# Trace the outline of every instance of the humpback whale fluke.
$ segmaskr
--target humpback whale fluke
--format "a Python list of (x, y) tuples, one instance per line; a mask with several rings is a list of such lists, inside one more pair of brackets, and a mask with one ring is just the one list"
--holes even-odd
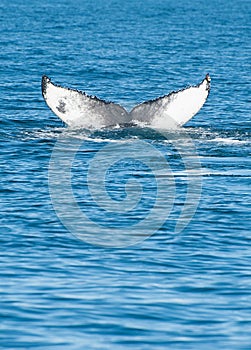
[(107, 102), (94, 96), (90, 96), (83, 92), (75, 89), (65, 88), (52, 83), (50, 79), (46, 76), (42, 76), (42, 94), (47, 104), (53, 112), (69, 126), (89, 129), (94, 128), (98, 128), (120, 124), (143, 122), (149, 125), (161, 128), (169, 128), (174, 126), (182, 126), (187, 122), (199, 111), (206, 101), (210, 90), (210, 77), (208, 73), (203, 80), (198, 85), (171, 92), (167, 95), (148, 101), (142, 103), (136, 106), (129, 112), (118, 104), (111, 102)]

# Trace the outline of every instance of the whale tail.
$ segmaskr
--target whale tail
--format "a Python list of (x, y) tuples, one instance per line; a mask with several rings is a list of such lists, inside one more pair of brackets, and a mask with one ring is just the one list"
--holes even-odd
[(162, 97), (152, 100), (144, 102), (136, 106), (128, 113), (123, 107), (118, 104), (102, 100), (94, 96), (89, 96), (84, 92), (73, 89), (65, 88), (52, 83), (50, 79), (46, 76), (42, 76), (42, 94), (47, 104), (53, 112), (69, 126), (89, 129), (94, 128), (98, 128), (120, 124), (124, 124), (142, 122), (154, 127), (165, 128), (170, 128), (184, 125), (187, 122), (200, 110), (206, 101), (210, 91), (210, 77), (208, 73), (205, 78), (198, 85), (172, 92)]

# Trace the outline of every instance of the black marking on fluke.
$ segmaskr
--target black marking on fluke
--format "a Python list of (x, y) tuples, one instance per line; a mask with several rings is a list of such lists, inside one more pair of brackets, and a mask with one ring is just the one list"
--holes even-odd
[(47, 83), (51, 81), (50, 80), (47, 76), (43, 75), (41, 84), (42, 90), (42, 94), (44, 98), (46, 93), (47, 87)]
[(64, 101), (60, 100), (59, 101), (59, 106), (56, 107), (58, 111), (62, 113), (66, 113), (65, 107), (66, 105)]

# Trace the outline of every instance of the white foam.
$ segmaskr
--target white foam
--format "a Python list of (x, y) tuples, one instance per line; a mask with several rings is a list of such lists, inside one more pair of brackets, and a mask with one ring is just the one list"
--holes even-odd
[(216, 137), (216, 138), (212, 140), (208, 140), (211, 142), (215, 142), (225, 144), (231, 145), (234, 144), (232, 145), (239, 144), (250, 144), (251, 141), (247, 140), (241, 140), (237, 139), (229, 138)]

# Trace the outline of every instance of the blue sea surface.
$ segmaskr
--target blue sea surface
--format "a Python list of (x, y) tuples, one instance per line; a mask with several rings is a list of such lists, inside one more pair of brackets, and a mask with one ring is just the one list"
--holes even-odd
[[(1, 226), (0, 273), (0, 349), (132, 349), (137, 350), (196, 349), (251, 349), (251, 343), (251, 159), (250, 70), (251, 54), (251, 14), (249, 0), (183, 0), (179, 1), (169, 0), (59, 0), (55, 2), (47, 0), (2, 0), (0, 6), (1, 51), (0, 88), (0, 123), (1, 188), (0, 217)], [(58, 84), (78, 89), (106, 100), (116, 102), (129, 109), (139, 103), (200, 82), (209, 71), (212, 78), (211, 91), (205, 106), (178, 134), (141, 127), (108, 128), (101, 130), (69, 130), (48, 108), (41, 95), (41, 78), (44, 73)], [(110, 167), (104, 179), (108, 196), (122, 210), (115, 213), (101, 209), (88, 192), (88, 168), (95, 157), (110, 145), (120, 160)], [(79, 228), (70, 209), (71, 203), (64, 194), (64, 170), (68, 163), (67, 151), (61, 150), (55, 185), (60, 184), (61, 213), (57, 211), (53, 199), (54, 181), (51, 157), (60, 139), (78, 147), (71, 169), (72, 190), (81, 211), (86, 212), (91, 221)], [(166, 199), (168, 216), (158, 215), (149, 223), (144, 219), (154, 207), (159, 179), (168, 180)], [(170, 168), (167, 172), (153, 156), (152, 162), (156, 175), (142, 160), (132, 159), (134, 154), (138, 155), (139, 141), (164, 155)], [(142, 196), (137, 208), (125, 214), (123, 204), (127, 197), (126, 187), (131, 177), (141, 186)], [(186, 169), (186, 158), (197, 160), (202, 165)], [(147, 223), (147, 236), (134, 225)], [(130, 241), (120, 245), (123, 231)], [(176, 230), (178, 222), (185, 223), (181, 233)], [(99, 183), (94, 171), (89, 181)], [(69, 227), (62, 221), (61, 214), (66, 217)], [(103, 160), (96, 164), (97, 174)], [(161, 204), (156, 212), (164, 214)], [(159, 218), (165, 220), (157, 228)]]

